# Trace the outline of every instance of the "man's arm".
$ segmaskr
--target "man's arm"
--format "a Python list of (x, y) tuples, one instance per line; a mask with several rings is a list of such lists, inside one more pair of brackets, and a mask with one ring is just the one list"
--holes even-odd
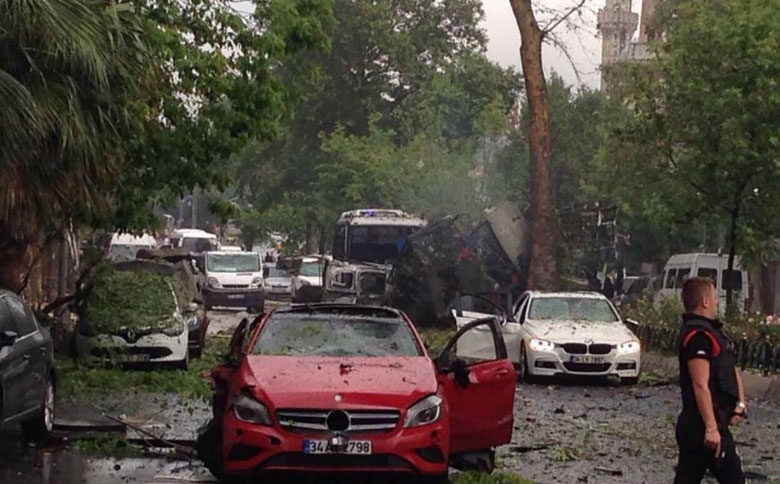
[(731, 418), (729, 424), (733, 426), (739, 424), (746, 411), (746, 397), (743, 383), (739, 369), (735, 369), (735, 373), (738, 390), (739, 405), (734, 409), (735, 416), (734, 414)]
[(696, 358), (688, 361), (687, 363), (692, 382), (694, 394), (699, 412), (705, 425), (705, 429), (704, 444), (708, 447), (714, 449), (716, 457), (720, 454), (721, 438), (716, 421), (711, 393), (709, 388), (710, 368), (710, 364), (709, 360), (702, 358)]

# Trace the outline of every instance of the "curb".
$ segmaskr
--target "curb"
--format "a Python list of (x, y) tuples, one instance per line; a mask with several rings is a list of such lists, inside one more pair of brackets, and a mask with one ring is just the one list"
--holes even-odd
[[(780, 377), (776, 376), (765, 376), (754, 373), (742, 371), (741, 373), (745, 390), (748, 400), (757, 400), (768, 403), (780, 405)], [(679, 364), (676, 357), (666, 356), (658, 353), (648, 352), (642, 353), (642, 371), (650, 373), (666, 378), (676, 380), (679, 375)]]

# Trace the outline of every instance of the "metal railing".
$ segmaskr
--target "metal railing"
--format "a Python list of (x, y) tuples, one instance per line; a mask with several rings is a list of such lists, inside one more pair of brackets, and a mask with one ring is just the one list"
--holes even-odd
[[(744, 338), (732, 342), (731, 350), (736, 354), (738, 366), (743, 370), (748, 369), (759, 370), (766, 374), (773, 373), (780, 373), (780, 344), (772, 342), (766, 339), (753, 339)], [(679, 330), (671, 328), (647, 325), (640, 325), (633, 329), (645, 349), (672, 355), (676, 355), (678, 351), (677, 342)]]

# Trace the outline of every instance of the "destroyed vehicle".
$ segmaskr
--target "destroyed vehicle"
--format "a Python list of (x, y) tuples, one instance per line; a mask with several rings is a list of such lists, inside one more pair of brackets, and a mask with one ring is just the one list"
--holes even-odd
[(380, 305), (385, 298), (387, 277), (390, 271), (390, 266), (378, 264), (355, 264), (338, 261), (331, 261), (328, 267), (322, 301), (352, 304)]
[[(549, 377), (564, 375), (579, 376), (617, 376), (623, 384), (636, 384), (641, 370), (641, 350), (639, 340), (626, 325), (610, 301), (603, 294), (588, 292), (534, 292), (525, 292), (514, 306), (514, 314), (500, 326), (509, 356), (516, 365), (520, 379), (531, 381), (540, 376)], [(474, 332), (459, 344), (457, 354), (461, 357), (480, 357), (491, 340), (491, 334)], [(465, 327), (475, 319), (485, 317), (483, 313), (455, 311), (458, 328)]]
[[(507, 356), (496, 317), (475, 321), (460, 330), (437, 359), (432, 361), (412, 323), (398, 310), (370, 306), (318, 304), (276, 310), (250, 323), (244, 319), (231, 342), (229, 362), (212, 372), (215, 383), (214, 418), (200, 433), (196, 449), (208, 468), (224, 481), (277, 471), (300, 471), (308, 473), (393, 473), (434, 483), (446, 483), (448, 466), (493, 470), (493, 448), (511, 441), (515, 387), (515, 370)], [(481, 359), (467, 362), (456, 357), (454, 349), (472, 332), (491, 335)]]
[(143, 261), (100, 267), (85, 289), (85, 296), (75, 310), (79, 317), (76, 338), (76, 346), (79, 357), (86, 360), (116, 364), (164, 364), (183, 369), (188, 368), (191, 333), (193, 356), (199, 356), (202, 350), (208, 323), (205, 313), (192, 298), (192, 289), (188, 287), (174, 265)]
[(319, 256), (305, 256), (307, 257), (296, 258), (291, 269), (292, 278), (291, 285), (292, 301), (297, 303), (314, 302), (321, 301), (323, 296), (323, 278), (325, 266), (325, 259)]
[(426, 221), (399, 210), (379, 209), (362, 209), (342, 213), (336, 224), (333, 246), (333, 261), (327, 264), (325, 268), (323, 300), (367, 304), (381, 304), (385, 296), (386, 282), (391, 270), (391, 264), (403, 249), (409, 236), (428, 225)]
[(424, 219), (418, 218), (399, 210), (375, 209), (365, 209), (343, 212), (336, 224), (336, 230), (334, 235), (333, 256), (334, 260), (387, 264), (393, 261), (403, 247), (406, 237), (427, 225)]
[(221, 252), (206, 252), (205, 257), (205, 267), (206, 285), (202, 291), (205, 304), (207, 309), (219, 307), (241, 308), (250, 311), (262, 311), (264, 307), (263, 268), (259, 252)]
[(54, 391), (56, 381), (52, 341), (49, 333), (41, 327), (27, 304), (18, 296), (10, 291), (0, 290), (0, 430), (9, 424), (20, 423), (26, 439), (31, 440), (43, 439), (52, 431), (54, 418)]

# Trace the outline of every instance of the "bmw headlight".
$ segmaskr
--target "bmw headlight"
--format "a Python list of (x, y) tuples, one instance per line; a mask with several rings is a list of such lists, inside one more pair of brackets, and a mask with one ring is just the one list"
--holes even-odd
[(405, 428), (416, 427), (432, 423), (438, 420), (441, 414), (441, 408), (443, 401), (438, 395), (430, 395), (407, 409), (404, 425)]
[(550, 352), (555, 349), (555, 344), (551, 342), (546, 340), (536, 339), (531, 339), (529, 343), (530, 348), (535, 351), (543, 351)]
[(235, 400), (233, 406), (234, 414), (236, 418), (244, 422), (252, 423), (262, 425), (271, 425), (270, 415), (266, 406), (251, 396), (246, 394), (240, 394)]
[(617, 350), (618, 354), (622, 354), (635, 353), (639, 352), (641, 350), (640, 341), (628, 341), (618, 345)]

